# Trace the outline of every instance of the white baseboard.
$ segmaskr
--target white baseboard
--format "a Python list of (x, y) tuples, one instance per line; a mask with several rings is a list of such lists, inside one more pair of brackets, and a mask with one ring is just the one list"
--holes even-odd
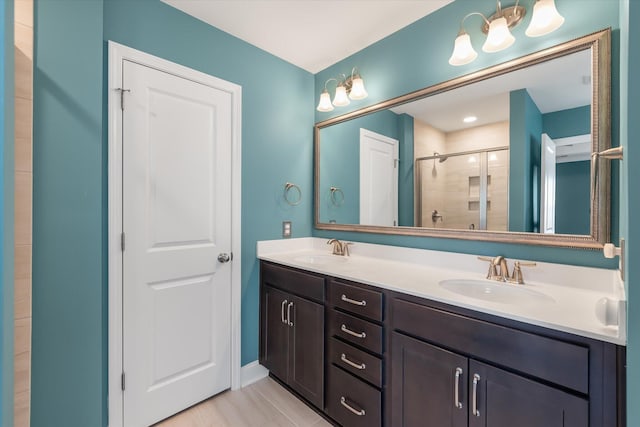
[(241, 387), (245, 387), (258, 381), (268, 376), (269, 372), (266, 368), (259, 364), (258, 360), (254, 361), (241, 367)]

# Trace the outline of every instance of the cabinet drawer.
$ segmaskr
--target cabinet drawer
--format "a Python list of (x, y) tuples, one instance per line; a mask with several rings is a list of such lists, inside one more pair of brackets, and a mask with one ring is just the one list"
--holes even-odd
[(329, 315), (329, 326), (328, 328), (330, 336), (336, 336), (381, 355), (383, 347), (383, 331), (381, 326), (372, 323), (346, 314), (331, 308)]
[(382, 363), (381, 359), (377, 357), (358, 349), (335, 338), (331, 338), (329, 344), (329, 362), (346, 370), (380, 388), (382, 384)]
[(471, 355), (475, 358), (489, 360), (494, 364), (509, 368), (574, 390), (585, 394), (589, 393), (589, 348), (581, 346), (455, 314), (395, 298), (392, 303), (392, 320), (393, 328), (461, 353)]
[(328, 389), (326, 398), (327, 414), (344, 427), (377, 427), (381, 426), (381, 392), (346, 372), (330, 364), (329, 370)]
[(329, 304), (355, 314), (377, 321), (381, 322), (383, 318), (382, 301), (382, 293), (333, 280), (330, 282), (329, 297)]
[(261, 279), (263, 283), (295, 294), (324, 304), (325, 294), (324, 286), (325, 282), (323, 277), (276, 265), (262, 262), (261, 265)]

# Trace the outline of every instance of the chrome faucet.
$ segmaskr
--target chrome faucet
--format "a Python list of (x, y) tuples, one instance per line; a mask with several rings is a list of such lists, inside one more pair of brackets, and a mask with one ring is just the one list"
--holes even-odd
[(327, 244), (331, 244), (333, 245), (333, 249), (332, 254), (334, 255), (345, 256), (349, 256), (349, 245), (353, 244), (349, 242), (341, 242), (340, 240), (336, 239), (331, 239), (327, 242)]

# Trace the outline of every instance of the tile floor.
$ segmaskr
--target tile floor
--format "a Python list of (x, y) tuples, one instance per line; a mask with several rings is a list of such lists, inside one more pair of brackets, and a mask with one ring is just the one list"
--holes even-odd
[(222, 393), (157, 424), (153, 427), (321, 427), (331, 427), (329, 423), (291, 394), (271, 378), (266, 378), (237, 391), (229, 391)]

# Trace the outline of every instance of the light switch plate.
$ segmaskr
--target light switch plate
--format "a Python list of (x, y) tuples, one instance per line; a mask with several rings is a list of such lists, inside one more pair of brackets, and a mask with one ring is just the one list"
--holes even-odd
[(290, 238), (292, 234), (292, 225), (291, 221), (283, 221), (282, 226), (282, 234), (283, 238)]

